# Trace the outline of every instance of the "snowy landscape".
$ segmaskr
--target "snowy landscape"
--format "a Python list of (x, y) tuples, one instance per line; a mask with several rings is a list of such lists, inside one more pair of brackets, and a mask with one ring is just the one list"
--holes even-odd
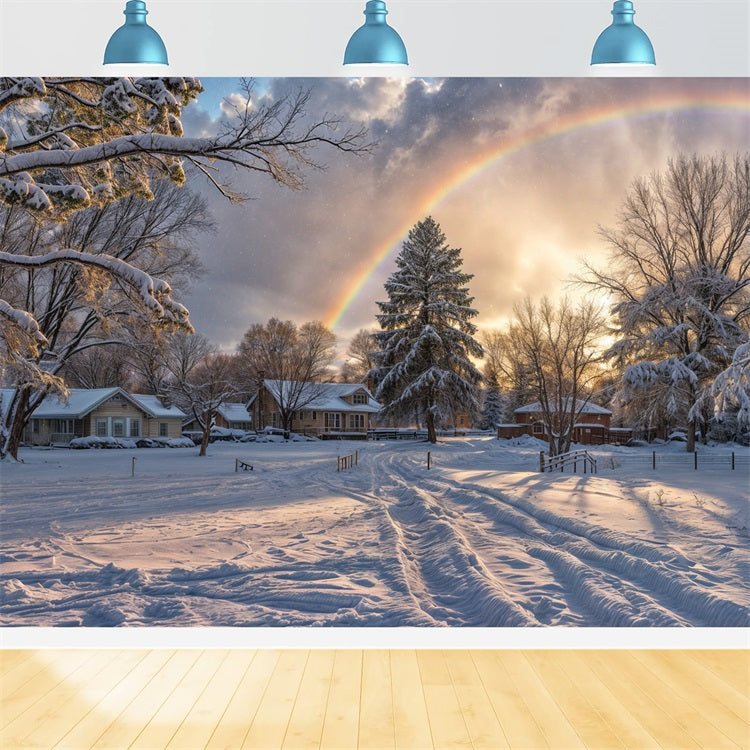
[[(598, 473), (539, 473), (539, 453), (546, 445), (531, 436), (510, 440), (471, 436), (441, 439), (437, 446), (414, 441), (278, 441), (255, 443), (215, 443), (201, 459), (195, 447), (128, 450), (21, 449), (22, 463), (2, 463), (1, 623), (26, 626), (220, 626), (323, 625), (354, 626), (748, 626), (750, 549), (747, 487), (750, 449), (730, 444), (699, 447), (699, 470), (680, 442), (643, 447), (597, 446)], [(337, 472), (337, 458), (359, 451), (353, 468)], [(236, 458), (253, 465), (253, 471), (235, 471)]]
[(748, 483), (750, 468), (750, 166), (747, 88), (742, 80), (426, 79), (253, 79), (20, 77), (0, 79), (0, 624), (8, 626), (610, 626), (745, 627), (750, 624)]

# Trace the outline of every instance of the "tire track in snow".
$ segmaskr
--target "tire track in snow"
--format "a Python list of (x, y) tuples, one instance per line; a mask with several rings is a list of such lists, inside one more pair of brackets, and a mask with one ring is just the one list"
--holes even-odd
[[(539, 624), (525, 609), (514, 602), (502, 585), (479, 559), (469, 542), (449, 519), (430, 494), (405, 482), (393, 468), (399, 454), (390, 454), (383, 461), (371, 465), (371, 491), (366, 493), (336, 484), (336, 490), (378, 505), (383, 510), (383, 538), (392, 545), (403, 572), (401, 577), (416, 605), (438, 624), (495, 627)], [(391, 482), (387, 492), (384, 480)]]
[[(437, 487), (441, 494), (462, 505), (469, 505), (492, 521), (516, 528), (542, 544), (529, 549), (529, 553), (545, 561), (561, 579), (606, 621), (601, 624), (672, 625), (696, 624), (696, 619), (707, 626), (744, 627), (750, 623), (747, 607), (699, 587), (682, 572), (694, 564), (682, 554), (668, 547), (631, 539), (626, 535), (534, 506), (530, 501), (469, 483), (458, 484), (444, 477), (441, 481), (419, 477), (423, 484)], [(621, 580), (619, 590), (600, 579), (600, 591), (595, 591), (592, 576), (595, 572), (614, 575)], [(634, 583), (638, 589), (625, 599), (625, 588)], [(627, 616), (619, 613), (611, 600), (619, 600)], [(550, 532), (543, 523), (562, 530)], [(632, 622), (619, 622), (630, 617)], [(416, 473), (411, 471), (412, 478), (417, 479)]]
[[(539, 553), (539, 549), (555, 548), (576, 537), (565, 532), (553, 532), (545, 528), (534, 519), (508, 508), (489, 514), (475, 502), (481, 498), (473, 491), (455, 487), (447, 482), (421, 477), (412, 472), (413, 479), (436, 489), (436, 496), (448, 498), (463, 505), (471, 505), (471, 509), (492, 523), (492, 530), (496, 535), (499, 527), (509, 530), (518, 544), (515, 554), (524, 553), (544, 563), (556, 584), (554, 588), (547, 586), (542, 599), (535, 603), (533, 597), (539, 583), (521, 590), (518, 594), (528, 601), (528, 606), (537, 617), (550, 616), (550, 610), (566, 610), (571, 613), (579, 613), (584, 622), (603, 626), (656, 624), (665, 625), (686, 625), (685, 621), (674, 617), (672, 613), (639, 592), (627, 588), (624, 582), (578, 561), (572, 555), (562, 561)], [(469, 520), (462, 510), (451, 514), (454, 523), (468, 528), (467, 533), (475, 537), (481, 528), (481, 524)], [(641, 610), (647, 610), (651, 618), (645, 618)], [(509, 539), (508, 534), (503, 534), (501, 539)], [(552, 599), (553, 595), (563, 599)]]

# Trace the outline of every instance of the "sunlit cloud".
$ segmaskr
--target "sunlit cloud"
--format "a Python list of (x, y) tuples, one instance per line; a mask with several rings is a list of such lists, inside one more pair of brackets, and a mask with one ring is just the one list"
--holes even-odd
[[(482, 328), (504, 323), (522, 296), (579, 294), (569, 281), (583, 260), (606, 263), (607, 251), (597, 226), (612, 226), (632, 180), (666, 166), (667, 159), (681, 152), (745, 151), (750, 105), (742, 80), (628, 79), (453, 79), (435, 80), (331, 78), (306, 80), (272, 79), (263, 82), (263, 96), (274, 99), (309, 87), (308, 117), (334, 114), (351, 127), (365, 126), (375, 145), (370, 155), (354, 156), (322, 149), (314, 155), (327, 169), (306, 172), (306, 189), (292, 192), (262, 177), (233, 172), (234, 187), (253, 199), (241, 205), (231, 204), (197, 176), (190, 184), (208, 196), (219, 231), (199, 250), (207, 271), (186, 297), (195, 327), (220, 345), (231, 350), (251, 323), (275, 316), (297, 320), (333, 320), (342, 342), (359, 328), (374, 326), (375, 301), (383, 298), (383, 283), (393, 269), (393, 259), (408, 228), (430, 211), (441, 224), (451, 245), (461, 247), (466, 271), (475, 275), (471, 285)], [(195, 136), (217, 128), (231, 103), (245, 102), (238, 80), (206, 81), (206, 94), (185, 112), (186, 134)], [(550, 135), (525, 144), (523, 134), (548, 127)], [(606, 118), (601, 113), (631, 106), (632, 116)], [(520, 144), (493, 160), (488, 157), (505, 143)], [(470, 174), (463, 182), (450, 182), (463, 173)], [(572, 126), (555, 131), (557, 121)]]

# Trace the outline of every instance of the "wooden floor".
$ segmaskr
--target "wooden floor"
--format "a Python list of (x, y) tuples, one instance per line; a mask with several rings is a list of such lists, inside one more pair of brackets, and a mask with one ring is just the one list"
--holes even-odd
[(0, 659), (2, 702), (0, 746), (4, 750), (27, 748), (298, 748), (404, 748), (410, 750), (421, 748), (554, 748), (750, 748), (750, 659), (747, 651), (595, 651), (529, 650), (525, 651), (247, 650), (82, 650), (38, 651), (4, 650)]

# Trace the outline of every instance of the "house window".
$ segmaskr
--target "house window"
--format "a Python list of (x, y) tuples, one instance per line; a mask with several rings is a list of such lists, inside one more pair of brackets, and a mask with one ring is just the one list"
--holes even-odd
[(96, 430), (95, 434), (99, 437), (106, 437), (108, 434), (108, 422), (107, 418), (96, 418)]
[(54, 422), (54, 431), (61, 434), (74, 434), (74, 420), (70, 419), (55, 419)]
[(129, 432), (130, 437), (140, 437), (140, 419), (130, 419)]
[(533, 425), (533, 434), (543, 434), (544, 430), (543, 425), (541, 422), (535, 422)]
[(340, 429), (341, 425), (340, 417), (341, 417), (340, 413), (325, 413), (325, 429)]
[(279, 427), (279, 416), (277, 412), (272, 412), (272, 427), (276, 428)]
[(32, 432), (34, 433), (38, 433), (39, 431), (39, 420), (37, 419), (32, 419), (31, 422), (32, 428)]
[(350, 429), (355, 430), (364, 430), (364, 414), (350, 414)]
[(312, 415), (311, 417), (312, 421), (317, 421), (317, 413), (316, 411), (312, 411), (311, 414)]
[(112, 435), (115, 437), (125, 437), (125, 418), (113, 418), (112, 423)]
[(168, 437), (168, 423), (164, 422), (160, 422), (159, 425), (159, 436), (162, 437)]
[(353, 395), (353, 404), (368, 404), (368, 399), (367, 394), (360, 392), (355, 392)]

